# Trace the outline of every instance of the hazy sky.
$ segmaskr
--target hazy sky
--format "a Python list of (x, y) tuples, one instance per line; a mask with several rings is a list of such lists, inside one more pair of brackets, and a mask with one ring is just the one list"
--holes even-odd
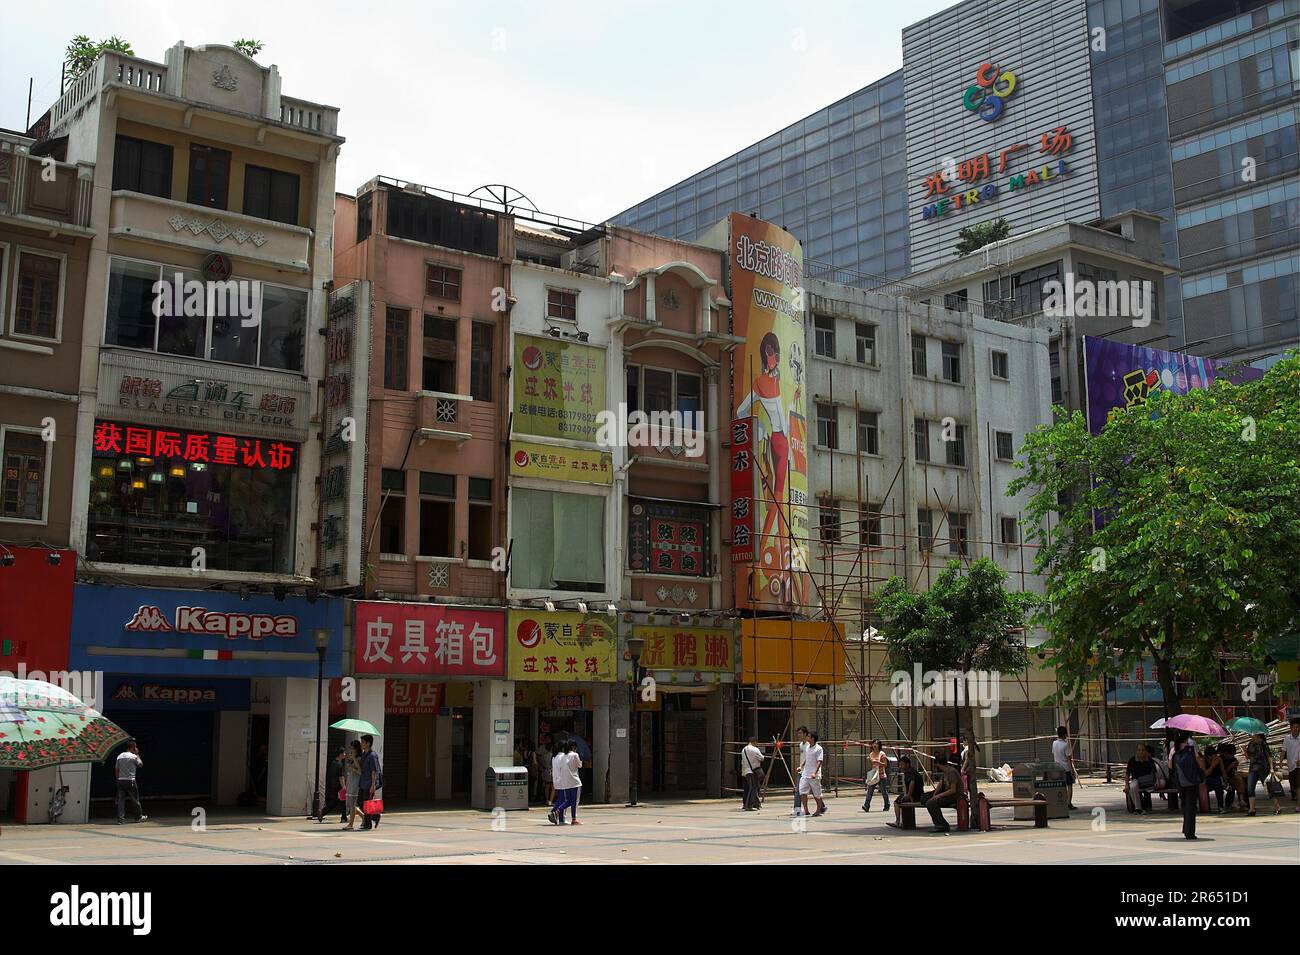
[(953, 0), (779, 3), (639, 2), (499, 2), (342, 3), (227, 0), (216, 4), (66, 0), (59, 4), (7, 2), (0, 34), (0, 127), (24, 128), (29, 77), (34, 79), (32, 115), (35, 119), (57, 98), (63, 49), (76, 32), (98, 39), (117, 34), (131, 43), (137, 56), (158, 61), (178, 39), (194, 46), (252, 36), (266, 43), (258, 62), (279, 65), (285, 94), (340, 107), (340, 134), (348, 138), (340, 153), (337, 188), (348, 193), (378, 174), (465, 192), (486, 183), (507, 183), (525, 192), (544, 211), (597, 222), (900, 67), (902, 26), (952, 5)]

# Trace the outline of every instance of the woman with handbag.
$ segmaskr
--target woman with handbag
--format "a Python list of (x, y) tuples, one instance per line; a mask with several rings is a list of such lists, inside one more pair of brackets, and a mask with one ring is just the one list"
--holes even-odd
[(877, 790), (881, 793), (884, 803), (883, 809), (887, 812), (890, 807), (888, 791), (888, 757), (883, 751), (882, 745), (879, 739), (873, 739), (870, 744), (870, 751), (869, 756), (870, 766), (866, 779), (866, 795), (862, 810), (870, 813), (873, 796)]
[(344, 770), (341, 795), (345, 803), (346, 822), (345, 831), (355, 830), (356, 816), (358, 812), (358, 796), (360, 780), (361, 764), (363, 757), (362, 747), (359, 741), (353, 740), (350, 744), (349, 751), (344, 760)]

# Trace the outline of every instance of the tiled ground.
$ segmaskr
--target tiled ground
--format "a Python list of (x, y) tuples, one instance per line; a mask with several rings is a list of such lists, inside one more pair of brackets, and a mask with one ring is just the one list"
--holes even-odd
[[(849, 793), (829, 801), (830, 813), (800, 826), (789, 818), (789, 797), (771, 796), (764, 811), (743, 814), (735, 801), (649, 802), (637, 808), (589, 806), (580, 810), (581, 827), (553, 828), (539, 809), (499, 816), (467, 811), (392, 812), (373, 832), (341, 832), (335, 823), (321, 825), (300, 819), (211, 814), (204, 830), (195, 830), (185, 816), (119, 827), (110, 820), (83, 826), (5, 826), (0, 836), (0, 864), (128, 864), (151, 863), (237, 864), (461, 863), (768, 864), (772, 863), (975, 864), (1209, 863), (1214, 864), (1300, 863), (1300, 816), (1289, 810), (1278, 816), (1209, 815), (1199, 818), (1199, 842), (1186, 842), (1180, 835), (1181, 817), (1166, 813), (1138, 817), (1125, 813), (1119, 785), (1077, 788), (1074, 798), (1081, 810), (1041, 831), (1011, 820), (1010, 810), (996, 810), (993, 817), (1008, 828), (990, 833), (930, 834), (925, 813), (919, 814), (917, 832), (901, 832), (884, 825), (893, 814), (861, 812), (861, 797)], [(1010, 786), (988, 786), (990, 794), (1002, 794)]]

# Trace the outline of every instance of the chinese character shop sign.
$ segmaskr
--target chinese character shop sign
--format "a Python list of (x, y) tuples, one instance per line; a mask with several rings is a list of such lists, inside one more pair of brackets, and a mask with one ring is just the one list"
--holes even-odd
[(1041, 134), (1037, 143), (1014, 142), (992, 152), (984, 152), (932, 172), (919, 185), (925, 205), (922, 210), (923, 221), (937, 220), (950, 213), (997, 200), (1003, 188), (1009, 193), (1021, 193), (1065, 176), (1069, 170), (1063, 155), (1073, 148), (1073, 137), (1066, 126), (1058, 126)]
[(598, 431), (597, 414), (605, 408), (605, 353), (603, 349), (549, 338), (520, 335), (515, 337), (515, 362), (512, 374), (514, 393), (514, 430), (520, 433), (595, 443)]
[(616, 678), (616, 639), (612, 620), (598, 615), (575, 612), (547, 612), (511, 611), (509, 615), (509, 678), (515, 680), (565, 682), (613, 682)]
[(224, 465), (269, 470), (290, 470), (294, 467), (297, 445), (268, 439), (241, 437), (213, 433), (160, 429), (108, 421), (96, 421), (93, 439), (93, 449), (96, 456), (148, 457), (172, 464), (191, 464)]
[(362, 674), (486, 677), (501, 676), (505, 673), (505, 613), (497, 611), (483, 611), (437, 605), (388, 602), (356, 602), (353, 628), (355, 673)]
[(731, 629), (709, 628), (639, 626), (633, 628), (633, 636), (646, 642), (638, 665), (647, 670), (681, 670), (732, 673), (734, 668), (734, 649), (735, 635)]

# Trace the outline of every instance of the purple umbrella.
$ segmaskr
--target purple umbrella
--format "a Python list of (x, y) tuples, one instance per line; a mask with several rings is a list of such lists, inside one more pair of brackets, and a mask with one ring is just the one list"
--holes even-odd
[(1165, 728), (1184, 730), (1198, 735), (1213, 736), (1226, 736), (1227, 734), (1221, 726), (1212, 720), (1201, 716), (1190, 714), (1180, 714), (1168, 719), (1165, 724)]

